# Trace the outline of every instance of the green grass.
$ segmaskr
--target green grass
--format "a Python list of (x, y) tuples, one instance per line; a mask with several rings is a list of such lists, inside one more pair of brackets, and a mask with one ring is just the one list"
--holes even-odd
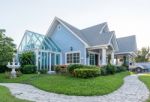
[(5, 87), (4, 86), (0, 86), (0, 102), (30, 102), (28, 101), (18, 99), (11, 95), (10, 91)]
[(84, 79), (76, 78), (64, 75), (35, 75), (37, 74), (24, 75), (15, 79), (6, 79), (4, 75), (5, 74), (0, 74), (0, 82), (10, 82), (23, 83), (30, 84), (36, 87), (46, 91), (51, 92), (62, 94), (72, 95), (85, 96), (100, 95), (104, 95), (112, 92), (119, 88), (123, 83), (124, 82), (123, 79), (125, 76), (129, 75), (129, 72), (122, 72), (114, 75), (104, 76), (94, 77), (96, 78)]
[[(143, 75), (139, 77), (140, 80), (145, 83), (145, 84), (148, 88), (150, 91), (150, 74), (145, 74), (147, 75)], [(150, 97), (149, 99), (145, 102), (150, 102)]]

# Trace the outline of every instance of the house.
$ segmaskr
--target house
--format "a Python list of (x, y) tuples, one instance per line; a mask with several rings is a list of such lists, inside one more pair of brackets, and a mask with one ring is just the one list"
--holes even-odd
[(36, 55), (36, 66), (40, 69), (49, 69), (47, 70), (52, 71), (54, 70), (53, 66), (55, 65), (66, 64), (66, 65), (71, 64), (75, 64), (96, 65), (106, 65), (108, 61), (108, 56), (111, 56), (111, 63), (114, 64), (121, 64), (123, 59), (125, 59), (128, 64), (134, 61), (133, 60), (133, 59), (136, 55), (137, 48), (135, 35), (121, 38), (116, 38), (115, 32), (113, 31), (109, 31), (108, 25), (106, 22), (96, 25), (83, 29), (79, 29), (56, 17), (55, 17), (53, 21), (46, 34), (46, 35), (39, 34), (31, 31), (26, 30), (18, 49), (18, 53), (21, 53), (25, 51), (34, 51)]

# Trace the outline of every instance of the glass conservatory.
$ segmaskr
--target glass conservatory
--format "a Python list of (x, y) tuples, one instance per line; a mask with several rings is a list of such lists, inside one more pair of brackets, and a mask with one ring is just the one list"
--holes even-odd
[(34, 32), (28, 31), (26, 31), (18, 48), (18, 54), (20, 54), (26, 51), (31, 51), (35, 52), (36, 58), (36, 65), (39, 71), (40, 70), (45, 69), (49, 71), (54, 71), (54, 65), (58, 65), (62, 63), (61, 61), (62, 57), (60, 48), (56, 45), (52, 39), (48, 37)]

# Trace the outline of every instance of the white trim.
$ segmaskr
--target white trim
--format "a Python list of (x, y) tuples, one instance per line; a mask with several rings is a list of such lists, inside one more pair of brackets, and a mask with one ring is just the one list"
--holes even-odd
[(91, 54), (97, 54), (98, 56), (99, 53), (91, 51), (88, 52)]
[(86, 66), (87, 62), (87, 49), (85, 47), (84, 58), (84, 63)]
[[(65, 52), (65, 63), (66, 65), (73, 64), (81, 64), (81, 51), (68, 51), (70, 52)], [(67, 63), (67, 54), (73, 54), (74, 53), (79, 53), (79, 58), (80, 56), (79, 63)]]
[[(76, 34), (69, 28), (62, 22), (58, 19), (60, 18), (55, 17), (53, 21), (46, 34), (47, 36), (48, 34), (52, 28), (52, 27), (57, 20), (59, 23), (60, 23), (67, 29), (77, 38), (87, 47), (88, 47), (88, 44), (84, 41)], [(51, 35), (52, 34), (48, 35), (51, 36)], [(57, 26), (56, 25), (56, 27), (57, 27)]]
[(55, 22), (57, 17), (53, 17), (55, 18), (53, 20), (46, 33), (47, 36), (50, 31)]
[(57, 19), (62, 25), (66, 28), (77, 38), (87, 47), (89, 45), (84, 41), (78, 36), (76, 36), (78, 35), (74, 33), (71, 29), (67, 27), (64, 23)]
[(131, 54), (132, 56), (132, 54), (136, 56), (138, 55), (134, 52), (121, 52), (119, 53), (114, 53), (115, 55), (124, 54)]
[[(119, 50), (118, 45), (116, 38), (115, 33), (114, 31), (110, 31), (113, 33), (110, 39), (108, 44), (111, 45), (112, 45), (111, 42), (111, 41), (113, 38), (114, 36), (115, 40), (115, 41), (117, 49), (116, 51), (118, 51)], [(114, 50), (116, 49), (112, 46)]]
[(62, 65), (62, 59), (63, 61), (62, 56), (62, 52), (60, 55), (60, 65)]
[(22, 38), (17, 50), (19, 51), (19, 49), (25, 36), (27, 31), (26, 29), (25, 32)]
[(105, 25), (104, 25), (99, 33), (101, 34), (106, 26), (107, 26), (107, 22), (105, 22)]
[(49, 71), (51, 71), (51, 53), (49, 53)]

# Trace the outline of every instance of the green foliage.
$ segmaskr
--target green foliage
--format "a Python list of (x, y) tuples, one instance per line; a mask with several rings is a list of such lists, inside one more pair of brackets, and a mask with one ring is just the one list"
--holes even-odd
[(35, 56), (34, 52), (33, 52), (29, 51), (31, 52), (26, 52), (22, 53), (19, 57), (20, 63), (22, 67), (25, 65), (30, 65), (28, 64), (34, 65), (35, 63)]
[(73, 74), (74, 73), (74, 69), (81, 68), (83, 68), (85, 66), (81, 64), (71, 64), (69, 65), (68, 65), (67, 69), (70, 74)]
[(107, 74), (115, 74), (116, 70), (116, 66), (109, 64), (106, 66)]
[(75, 77), (84, 78), (88, 78), (95, 77), (99, 75), (100, 75), (100, 68), (78, 68), (74, 70), (74, 75)]
[(0, 73), (4, 73), (5, 71), (9, 71), (11, 69), (8, 69), (6, 65), (0, 65)]
[(36, 72), (36, 68), (38, 68), (34, 65), (25, 65), (21, 68), (21, 72), (24, 74), (31, 74)]
[(116, 72), (118, 72), (127, 71), (127, 67), (123, 66), (116, 66)]
[(55, 68), (56, 73), (61, 73), (59, 74), (67, 73), (67, 66), (65, 65), (56, 65)]
[(101, 75), (106, 75), (113, 74), (124, 71), (127, 71), (127, 67), (123, 66), (117, 66), (109, 64), (108, 65), (102, 66), (101, 69)]
[(7, 71), (5, 73), (5, 78), (7, 79), (11, 78), (11, 73)]
[(48, 70), (46, 69), (42, 69), (37, 71), (41, 73), (39, 74), (47, 74)]
[(102, 66), (101, 69), (101, 75), (107, 75), (107, 68), (106, 70), (107, 66)]
[(116, 70), (116, 66), (109, 64), (108, 65), (102, 66), (101, 69), (102, 73), (101, 71), (102, 75), (104, 75), (115, 74)]
[(142, 49), (137, 52), (137, 57), (135, 59), (136, 62), (148, 62), (149, 60), (150, 55), (149, 50), (150, 52), (149, 46), (148, 48), (144, 47)]
[(12, 61), (13, 54), (16, 50), (16, 46), (13, 42), (13, 39), (9, 37), (6, 36), (3, 31), (5, 30), (1, 31), (0, 32), (0, 65), (3, 66), (8, 65), (6, 64), (10, 61)]
[[(0, 74), (0, 82), (7, 83), (5, 82), (12, 83), (27, 83), (32, 85), (42, 90), (44, 90), (50, 92), (62, 94), (72, 95), (83, 96), (87, 96), (104, 95), (110, 93), (116, 90), (122, 86), (124, 81), (125, 80), (123, 80), (125, 76), (129, 75), (129, 72), (120, 72), (122, 73), (117, 73), (113, 75), (104, 76), (100, 76), (92, 78), (87, 79), (71, 77), (65, 74), (66, 75), (62, 74), (45, 75), (39, 74), (41, 75), (35, 74), (24, 74), (20, 77), (18, 77), (15, 79), (8, 79), (4, 78), (4, 74)], [(1, 97), (1, 95), (3, 96), (3, 90), (0, 89), (2, 94), (0, 94), (0, 98), (2, 102), (3, 97)], [(6, 102), (12, 102), (10, 101), (3, 101)]]
[[(139, 76), (139, 79), (146, 85), (149, 90), (150, 90), (150, 74), (145, 75)], [(146, 100), (146, 102), (150, 102), (150, 96), (148, 100)]]
[(16, 76), (19, 77), (23, 75), (21, 71), (19, 70), (17, 71), (16, 72)]

